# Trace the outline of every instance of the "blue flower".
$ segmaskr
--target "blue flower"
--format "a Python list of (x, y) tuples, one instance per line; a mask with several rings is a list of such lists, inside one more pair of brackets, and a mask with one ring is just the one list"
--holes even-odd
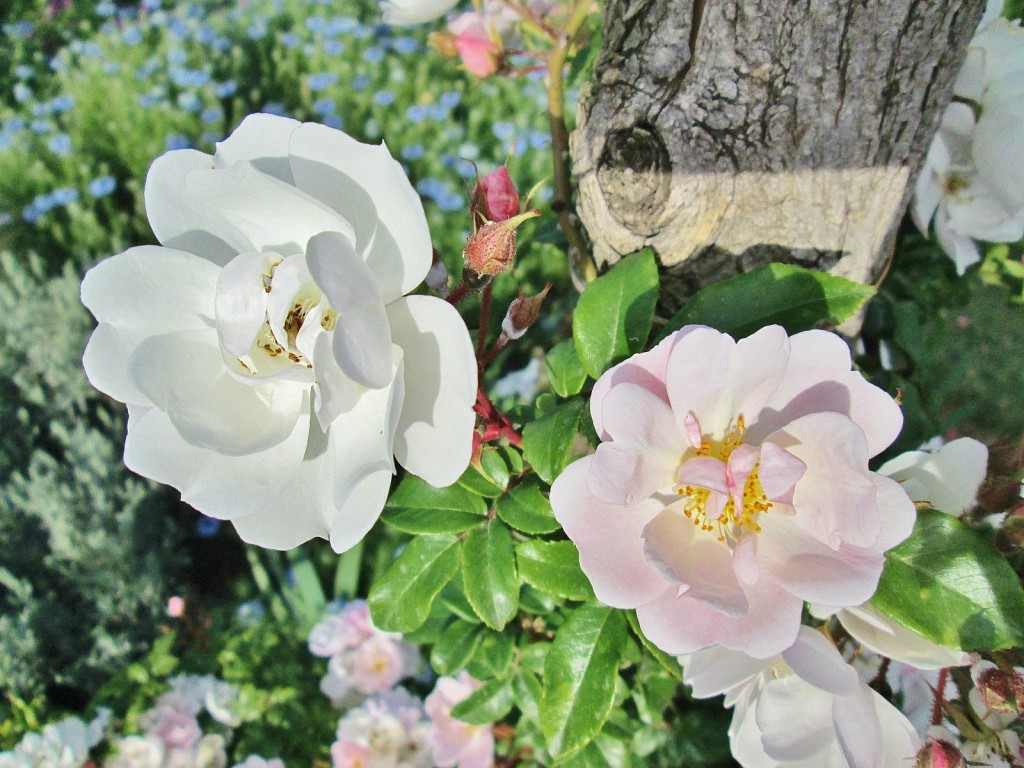
[(329, 98), (318, 99), (312, 106), (315, 112), (322, 117), (326, 117), (334, 114), (336, 110), (336, 104), (334, 100)]
[(460, 104), (462, 100), (462, 97), (460, 93), (456, 91), (445, 91), (438, 98), (438, 104), (448, 109), (454, 108)]
[(159, 60), (155, 58), (151, 58), (138, 67), (135, 74), (136, 79), (141, 80), (146, 79), (154, 74), (159, 70), (161, 65)]
[(420, 48), (419, 42), (413, 38), (407, 37), (397, 37), (391, 43), (391, 48), (400, 54), (407, 55), (417, 52)]
[(35, 28), (31, 22), (27, 21), (20, 21), (3, 25), (2, 29), (5, 34), (11, 37), (26, 39), (31, 36)]
[(55, 128), (53, 121), (42, 119), (44, 120), (35, 120), (31, 123), (30, 127), (33, 133), (40, 135), (52, 132)]
[(201, 114), (201, 119), (204, 124), (210, 125), (218, 123), (223, 120), (223, 112), (217, 108), (206, 108)]
[(294, 49), (299, 45), (301, 41), (298, 35), (291, 33), (285, 33), (280, 36), (280, 41), (287, 49)]
[(102, 66), (103, 71), (107, 74), (112, 75), (119, 73), (121, 69), (121, 65), (115, 61), (105, 61)]
[(359, 22), (352, 17), (338, 16), (329, 20), (323, 31), (326, 36), (336, 36), (350, 33), (359, 27)]
[(227, 51), (231, 48), (231, 43), (229, 39), (223, 35), (219, 35), (214, 38), (211, 44), (211, 48), (218, 53), (223, 53)]
[(378, 46), (372, 46), (364, 49), (363, 56), (364, 60), (370, 63), (379, 63), (383, 61), (385, 57), (385, 53), (384, 49)]
[(54, 206), (66, 206), (78, 201), (80, 196), (78, 190), (70, 187), (56, 189), (52, 192), (50, 197), (53, 202)]
[(195, 37), (198, 42), (205, 45), (211, 44), (216, 37), (216, 32), (210, 27), (204, 24), (197, 29)]
[(341, 116), (334, 115), (323, 118), (323, 123), (329, 127), (339, 130), (343, 128), (344, 122)]
[(182, 109), (187, 111), (196, 112), (202, 109), (202, 103), (197, 94), (193, 92), (183, 92), (177, 95), (177, 105)]
[(138, 104), (144, 108), (149, 108), (154, 106), (162, 101), (164, 94), (159, 89), (155, 89), (148, 93), (140, 95), (138, 98)]
[(143, 39), (142, 31), (137, 27), (132, 26), (125, 28), (122, 35), (122, 39), (125, 44), (131, 46), (139, 45)]
[(4, 132), (15, 133), (22, 131), (25, 127), (25, 120), (20, 117), (11, 117), (4, 121), (2, 125), (2, 129)]
[(473, 164), (469, 160), (461, 159), (455, 166), (455, 170), (458, 175), (464, 179), (471, 179), (476, 177), (476, 170)]
[(268, 102), (263, 106), (261, 111), (265, 113), (281, 116), (287, 116), (287, 111), (284, 105), (278, 102)]
[(31, 88), (20, 81), (13, 86), (13, 94), (16, 102), (23, 103), (32, 99), (34, 94)]
[(306, 19), (306, 26), (309, 31), (314, 32), (322, 30), (326, 26), (326, 21), (323, 17), (311, 16)]
[(410, 161), (419, 159), (424, 155), (425, 151), (423, 144), (412, 144), (403, 147), (400, 153), (402, 158)]
[(237, 89), (236, 83), (232, 80), (228, 80), (223, 82), (214, 84), (212, 89), (215, 96), (222, 99), (230, 97), (236, 93)]
[(188, 87), (197, 88), (201, 88), (207, 85), (210, 81), (210, 74), (202, 70), (182, 69), (175, 68), (171, 70), (170, 75), (172, 82), (177, 86), (183, 88)]
[(0, 227), (4, 227), (10, 225), (13, 219), (12, 215), (8, 212), (4, 211), (0, 211)]
[(253, 40), (261, 40), (266, 36), (268, 29), (266, 24), (263, 20), (258, 20), (250, 25), (247, 32), (249, 38)]
[(374, 103), (380, 106), (388, 106), (394, 103), (396, 97), (394, 93), (386, 90), (375, 92), (373, 99)]
[(65, 157), (70, 154), (72, 147), (72, 143), (70, 138), (67, 134), (61, 133), (55, 135), (48, 140), (47, 145), (50, 151), (59, 156)]
[(34, 71), (32, 67), (23, 64), (15, 67), (15, 74), (18, 79), (23, 80), (27, 80), (33, 77)]
[(191, 143), (187, 137), (181, 134), (171, 134), (166, 137), (166, 150), (170, 151), (189, 148), (191, 147)]
[(337, 82), (337, 75), (333, 73), (320, 73), (308, 76), (307, 82), (310, 89), (315, 92), (322, 90), (333, 85)]
[(162, 5), (162, 0), (141, 0), (140, 4), (143, 9), (150, 12), (160, 9)]
[(50, 102), (37, 102), (30, 105), (29, 112), (35, 117), (40, 118), (49, 116), (54, 111)]
[(333, 40), (328, 40), (324, 42), (323, 49), (328, 55), (335, 56), (340, 56), (345, 50), (345, 46), (341, 41)]
[(428, 114), (431, 119), (438, 120), (443, 120), (447, 118), (449, 112), (447, 108), (440, 104), (435, 104), (428, 107)]
[(513, 124), (508, 122), (499, 121), (492, 124), (492, 131), (496, 138), (502, 141), (506, 141), (512, 138), (515, 134), (517, 129)]
[(412, 105), (406, 109), (405, 114), (407, 119), (414, 124), (418, 124), (422, 122), (427, 118), (429, 111), (428, 107), (424, 105)]
[(98, 3), (95, 7), (95, 12), (102, 17), (109, 17), (114, 15), (117, 9), (114, 3), (107, 0), (103, 0), (103, 2)]
[(358, 40), (365, 40), (375, 35), (375, 29), (371, 26), (365, 26), (361, 25), (352, 30), (352, 36)]
[(51, 100), (50, 105), (55, 113), (63, 113), (74, 107), (76, 102), (75, 98), (69, 94), (62, 94)]
[(542, 131), (530, 131), (528, 135), (528, 141), (530, 148), (537, 150), (549, 148), (551, 143), (551, 137), (549, 133)]
[(217, 519), (201, 515), (197, 521), (195, 529), (198, 537), (203, 538), (211, 538), (217, 534), (221, 526), (221, 521)]
[(109, 175), (105, 175), (92, 180), (88, 185), (88, 192), (95, 198), (100, 198), (109, 195), (115, 190), (117, 185), (114, 177)]
[(187, 55), (183, 49), (175, 48), (168, 52), (167, 57), (167, 62), (173, 66), (183, 66), (187, 60)]
[(352, 80), (351, 85), (352, 90), (357, 91), (361, 91), (368, 87), (372, 79), (368, 75), (362, 74), (357, 76)]

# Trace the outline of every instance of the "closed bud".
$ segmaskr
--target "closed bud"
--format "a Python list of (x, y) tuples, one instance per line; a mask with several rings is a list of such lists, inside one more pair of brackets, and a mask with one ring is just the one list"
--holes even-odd
[(1016, 668), (1011, 671), (1006, 671), (988, 662), (983, 662), (971, 671), (981, 702), (990, 710), (999, 713), (1017, 715), (1024, 714), (1024, 676), (1020, 668)]
[(502, 333), (510, 340), (518, 339), (535, 323), (539, 315), (540, 308), (552, 284), (548, 283), (540, 293), (532, 297), (527, 297), (520, 291), (518, 296), (511, 304), (502, 323)]
[(966, 768), (966, 760), (958, 747), (950, 741), (939, 739), (932, 739), (922, 748), (917, 757), (917, 768)]
[(518, 191), (510, 176), (506, 167), (502, 166), (491, 173), (479, 178), (471, 196), (471, 211), (474, 224), (481, 221), (501, 222), (520, 214), (520, 199)]
[(459, 55), (456, 43), (456, 36), (450, 32), (435, 32), (428, 35), (428, 44), (432, 47), (444, 58), (455, 58)]
[(470, 238), (463, 253), (465, 264), (468, 269), (482, 276), (493, 276), (509, 270), (512, 266), (516, 250), (516, 230), (521, 223), (540, 214), (540, 210), (532, 210), (500, 222), (489, 221), (477, 229)]

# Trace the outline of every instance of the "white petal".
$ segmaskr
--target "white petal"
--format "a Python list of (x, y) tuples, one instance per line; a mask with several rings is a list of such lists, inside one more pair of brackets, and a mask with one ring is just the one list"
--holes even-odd
[(408, 296), (387, 306), (393, 341), (404, 349), (405, 399), (395, 441), (395, 456), (406, 469), (438, 487), (453, 483), (466, 468), (470, 458), (475, 417), (472, 406), (476, 399), (477, 367), (472, 344), (466, 326), (455, 308), (443, 300), (425, 296)]
[(968, 654), (936, 644), (881, 613), (868, 603), (855, 609), (841, 610), (837, 616), (845, 629), (855, 640), (871, 650), (888, 657), (911, 665), (920, 669), (937, 669), (952, 666), (963, 666), (971, 663)]
[(308, 269), (304, 254), (294, 254), (285, 258), (274, 271), (267, 300), (267, 319), (276, 340), (281, 347), (292, 350), (294, 345), (285, 326), (296, 304), (302, 304), (307, 301), (319, 301), (320, 291)]
[(988, 454), (985, 445), (971, 438), (960, 438), (945, 445), (933, 454), (922, 451), (912, 451), (898, 456), (879, 467), (879, 473), (899, 482), (914, 501), (927, 502), (937, 509), (959, 516), (975, 505), (977, 492), (986, 475)]
[[(898, 765), (901, 761), (893, 759), (898, 757), (909, 758), (911, 755), (889, 756), (885, 755), (881, 727), (875, 708), (871, 690), (866, 686), (859, 686), (852, 695), (836, 697), (833, 702), (833, 721), (839, 746), (850, 768), (881, 768), (885, 765)], [(882, 762), (888, 758), (889, 762)]]
[(761, 740), (765, 753), (776, 760), (788, 762), (807, 759), (825, 750), (834, 744), (835, 735), (831, 720), (831, 707), (834, 697), (827, 693), (810, 685), (794, 674), (768, 682), (757, 698), (754, 708), (756, 722), (761, 731)]
[(294, 184), (289, 159), (289, 136), (301, 123), (295, 119), (274, 115), (257, 113), (246, 116), (226, 140), (216, 143), (215, 162), (218, 168), (222, 168), (241, 162), (251, 162), (258, 171), (275, 177), (288, 184)]
[(313, 361), (317, 384), (314, 408), (321, 429), (326, 430), (339, 414), (352, 408), (356, 403), (360, 393), (359, 386), (343, 373), (338, 365), (332, 347), (332, 340), (329, 334), (320, 334), (315, 343)]
[(267, 293), (264, 286), (264, 276), (270, 276), (272, 265), (281, 258), (271, 253), (238, 255), (220, 271), (217, 284), (216, 306), (217, 330), (221, 343), (226, 351), (237, 357), (247, 355), (266, 319), (267, 305)]
[(155, 246), (140, 246), (105, 260), (88, 271), (82, 283), (81, 300), (100, 323), (85, 352), (83, 362), (89, 381), (98, 389), (123, 402), (148, 403), (147, 399), (128, 377), (128, 362), (132, 352), (141, 341), (150, 336), (178, 330), (212, 328), (214, 323), (214, 299), (218, 270), (215, 265), (192, 254)]
[(340, 214), (356, 228), (351, 240), (377, 279), (386, 304), (409, 292), (425, 278), (432, 261), (432, 244), (422, 204), (399, 163), (392, 158), (386, 146), (364, 144), (341, 132), (321, 125), (304, 124), (290, 135), (292, 171), (298, 187)]
[(185, 178), (194, 171), (208, 171), (214, 167), (213, 157), (195, 150), (185, 149), (166, 153), (153, 161), (146, 178), (144, 196), (148, 221), (158, 241), (165, 246), (190, 252), (219, 265), (224, 265), (240, 252), (251, 250), (237, 245), (241, 238), (240, 234), (206, 209), (202, 204), (185, 194)]
[(284, 382), (270, 382), (249, 386), (232, 377), (223, 362), (215, 333), (210, 331), (184, 331), (158, 335), (145, 340), (136, 349), (129, 363), (129, 373), (135, 383), (156, 407), (166, 413), (183, 439), (198, 447), (236, 456), (261, 452), (287, 439), (293, 432), (306, 401), (306, 386)]
[(338, 364), (348, 377), (362, 386), (377, 389), (390, 385), (392, 375), (391, 356), (391, 332), (380, 289), (373, 274), (346, 238), (335, 232), (325, 232), (310, 239), (307, 250), (306, 260), (313, 278), (339, 316), (333, 335), (333, 348)]
[(201, 207), (217, 232), (234, 247), (236, 253), (271, 250), (285, 255), (302, 252), (312, 235), (327, 231), (339, 232), (353, 240), (355, 235), (347, 220), (312, 197), (270, 175), (257, 171), (251, 163), (241, 162), (223, 169), (195, 170), (185, 176), (181, 199), (190, 205)]
[(397, 25), (415, 25), (439, 18), (456, 5), (459, 0), (383, 0), (380, 4), (385, 24)]
[(708, 698), (731, 692), (740, 687), (752, 683), (754, 678), (769, 665), (769, 661), (753, 658), (741, 652), (729, 650), (717, 645), (680, 658), (683, 669), (684, 682), (692, 687), (692, 695), (696, 698)]
[(955, 263), (958, 275), (963, 275), (970, 266), (982, 259), (977, 246), (970, 237), (954, 231), (950, 226), (946, 212), (940, 212), (935, 221), (935, 232), (937, 240), (945, 252)]
[(379, 470), (363, 477), (352, 490), (335, 515), (329, 538), (332, 547), (336, 553), (345, 552), (361, 540), (377, 520), (387, 499), (393, 475), (390, 470)]
[(242, 456), (228, 456), (189, 444), (180, 435), (166, 414), (156, 408), (145, 411), (131, 421), (125, 445), (125, 463), (132, 471), (154, 480), (173, 486), (181, 492), (183, 500), (205, 514), (220, 519), (230, 519), (260, 509), (292, 480), (302, 461), (309, 431), (309, 419), (299, 418), (292, 433), (286, 440), (261, 452)]
[(819, 632), (801, 625), (796, 644), (782, 653), (782, 657), (801, 678), (813, 686), (838, 696), (846, 696), (851, 694), (859, 687), (859, 680), (856, 671), (844, 661), (836, 647)]

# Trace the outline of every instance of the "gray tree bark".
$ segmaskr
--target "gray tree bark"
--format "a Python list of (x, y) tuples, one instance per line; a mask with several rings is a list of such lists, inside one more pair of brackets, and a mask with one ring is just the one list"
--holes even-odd
[(984, 6), (984, 0), (607, 0), (603, 40), (593, 81), (582, 94), (570, 146), (578, 185), (578, 210), (592, 242), (599, 267), (646, 246), (652, 246), (663, 268), (662, 311), (672, 312), (699, 287), (775, 260), (828, 270), (857, 281), (871, 282), (886, 268), (900, 219)]

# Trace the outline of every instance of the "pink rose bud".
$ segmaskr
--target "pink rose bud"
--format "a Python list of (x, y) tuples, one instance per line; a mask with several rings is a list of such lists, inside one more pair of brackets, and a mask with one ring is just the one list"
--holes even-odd
[(185, 602), (183, 598), (179, 596), (172, 596), (167, 603), (166, 612), (169, 617), (174, 618), (179, 618), (184, 614)]
[(516, 250), (516, 230), (521, 223), (540, 214), (540, 210), (532, 210), (499, 222), (489, 222), (478, 228), (470, 238), (463, 253), (466, 267), (481, 276), (493, 276), (511, 269)]
[(476, 77), (485, 78), (496, 73), (500, 67), (502, 52), (499, 42), (492, 38), (484, 24), (473, 14), (464, 14), (449, 25), (450, 32), (454, 34), (454, 46), (466, 69)]
[(511, 304), (502, 323), (502, 333), (511, 340), (520, 338), (533, 323), (537, 320), (541, 306), (552, 284), (548, 283), (540, 293), (532, 297), (526, 297), (520, 289), (518, 297)]
[(502, 222), (520, 213), (520, 199), (517, 189), (510, 176), (506, 167), (502, 166), (491, 173), (479, 178), (471, 196), (471, 212), (475, 224), (481, 220), (489, 222)]
[(918, 754), (916, 764), (918, 768), (966, 768), (966, 761), (958, 747), (949, 741), (935, 739), (929, 741)]

